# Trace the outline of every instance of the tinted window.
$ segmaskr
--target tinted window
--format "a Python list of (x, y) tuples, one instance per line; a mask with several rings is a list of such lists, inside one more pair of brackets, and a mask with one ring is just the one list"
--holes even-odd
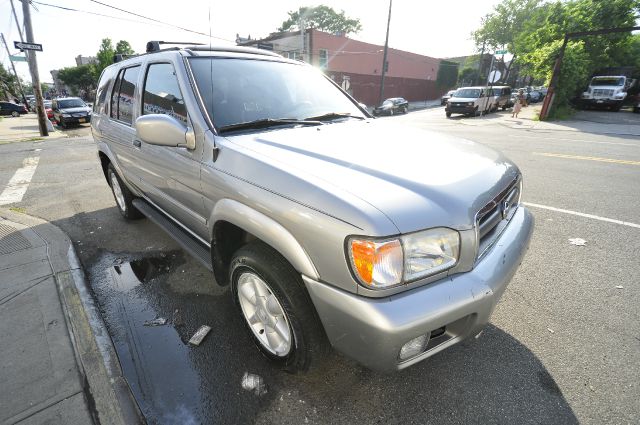
[(120, 89), (120, 85), (122, 77), (124, 70), (121, 70), (118, 75), (112, 93), (110, 103), (110, 116), (117, 119), (117, 105), (118, 93)]
[(187, 123), (187, 114), (184, 102), (178, 83), (173, 66), (170, 64), (163, 63), (161, 64), (151, 64), (148, 69), (143, 94), (143, 103), (142, 114), (163, 114), (170, 115), (186, 125)]
[(70, 99), (63, 99), (58, 101), (58, 105), (60, 109), (74, 108), (81, 107), (86, 107), (86, 104), (81, 99), (77, 98), (72, 98)]
[(100, 79), (98, 87), (96, 94), (96, 100), (94, 104), (94, 110), (95, 112), (104, 114), (106, 111), (106, 99), (108, 91), (109, 86), (113, 80), (115, 72), (115, 68), (108, 68), (104, 70), (104, 71)]
[(138, 66), (125, 69), (120, 88), (118, 99), (118, 120), (131, 124), (133, 117), (133, 111), (134, 95), (139, 71), (141, 67)]

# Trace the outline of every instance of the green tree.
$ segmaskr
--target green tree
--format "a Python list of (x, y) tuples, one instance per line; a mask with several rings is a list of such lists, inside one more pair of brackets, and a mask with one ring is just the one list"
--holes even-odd
[(75, 95), (82, 94), (86, 95), (96, 88), (95, 67), (93, 64), (87, 64), (74, 67), (71, 67), (60, 69), (58, 75), (61, 81), (62, 81), (71, 88), (72, 93)]
[(278, 29), (280, 31), (300, 30), (300, 24), (302, 21), (305, 28), (315, 28), (319, 30), (331, 33), (337, 33), (341, 32), (345, 34), (361, 32), (362, 27), (359, 19), (355, 19), (345, 16), (344, 11), (336, 12), (333, 8), (323, 5), (312, 7), (301, 7), (296, 11), (288, 11), (288, 19), (284, 21)]
[[(640, 0), (574, 0), (543, 2), (535, 0), (527, 0), (520, 3), (514, 0), (504, 0), (483, 21), (481, 27), (473, 34), (478, 47), (483, 43), (492, 48), (504, 45), (516, 56), (512, 62), (516, 62), (520, 71), (548, 84), (550, 80), (554, 64), (560, 50), (565, 33), (631, 26), (635, 25), (637, 17), (640, 12)], [(612, 66), (637, 65), (639, 61), (640, 42), (631, 32), (573, 38), (567, 46), (558, 83), (552, 116), (556, 110), (567, 106), (569, 102), (585, 85), (589, 75), (600, 68)]]
[(455, 86), (457, 82), (458, 76), (458, 72), (459, 64), (455, 62), (450, 61), (442, 60), (439, 66), (437, 76), (437, 83), (440, 88), (445, 89), (449, 89)]
[(129, 55), (134, 55), (135, 53), (128, 41), (124, 40), (120, 40), (116, 45), (115, 49), (115, 53), (118, 54)]
[(475, 81), (479, 80), (479, 70), (473, 67), (466, 67), (461, 70), (458, 76), (458, 81), (459, 85), (473, 85)]
[(94, 68), (94, 74), (96, 81), (104, 69), (105, 68), (113, 63), (113, 58), (115, 51), (113, 44), (110, 38), (102, 39), (100, 47), (96, 55), (97, 63)]
[(16, 81), (15, 76), (6, 69), (4, 67), (2, 63), (0, 63), (0, 98), (5, 99), (12, 99), (18, 97), (18, 91), (16, 85)]

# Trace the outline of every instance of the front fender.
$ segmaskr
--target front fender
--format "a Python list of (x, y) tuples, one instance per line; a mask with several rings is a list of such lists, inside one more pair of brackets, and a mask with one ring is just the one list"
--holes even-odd
[(301, 274), (314, 279), (319, 279), (319, 274), (309, 256), (293, 235), (283, 226), (271, 218), (239, 202), (229, 199), (222, 199), (216, 203), (208, 223), (210, 240), (213, 238), (213, 230), (216, 223), (220, 221), (226, 221), (242, 229), (258, 238), (276, 250)]

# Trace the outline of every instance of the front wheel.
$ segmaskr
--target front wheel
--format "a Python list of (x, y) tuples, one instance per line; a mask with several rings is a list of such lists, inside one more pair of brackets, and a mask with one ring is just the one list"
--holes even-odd
[(12, 111), (11, 114), (12, 117), (19, 117), (19, 112), (15, 111)]
[(276, 251), (262, 242), (253, 242), (239, 249), (232, 259), (230, 271), (231, 292), (246, 327), (255, 344), (264, 356), (283, 369), (292, 373), (308, 370), (310, 366), (317, 367), (326, 356), (327, 340), (314, 307), (298, 272)]
[(446, 112), (446, 117), (449, 118), (451, 117), (452, 113), (450, 112)]
[(408, 108), (406, 105), (404, 108), (403, 106), (402, 112), (403, 114), (407, 114), (408, 112)]
[(124, 218), (128, 220), (132, 220), (142, 218), (143, 216), (135, 207), (132, 202), (133, 202), (134, 196), (120, 178), (112, 164), (109, 164), (107, 171), (107, 178), (116, 202), (119, 211)]

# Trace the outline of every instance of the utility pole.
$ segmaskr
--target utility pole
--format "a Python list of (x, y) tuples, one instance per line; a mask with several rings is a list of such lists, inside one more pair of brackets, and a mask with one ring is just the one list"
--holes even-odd
[(0, 33), (1, 38), (6, 50), (9, 57), (12, 69), (15, 77), (16, 77), (16, 81), (24, 104), (27, 109), (29, 108), (23, 89), (22, 85), (16, 71), (15, 66), (11, 57), (11, 54), (3, 34)]
[(378, 104), (382, 104), (384, 93), (384, 88), (385, 76), (387, 68), (388, 41), (390, 24), (392, 5), (392, 0), (389, 0), (389, 9), (387, 26), (385, 44), (384, 48), (382, 68), (381, 79), (381, 84), (379, 96), (379, 100)]
[[(47, 122), (47, 118), (45, 114), (39, 76), (36, 57), (36, 52), (34, 50), (28, 54), (28, 61), (32, 80), (32, 84), (36, 100), (36, 110), (38, 117), (39, 128), (41, 136), (48, 136)], [(23, 12), (27, 42), (28, 43), (34, 43), (33, 31), (31, 21), (29, 0), (22, 0)]]
[[(10, 0), (12, 11), (16, 24), (20, 37), (20, 41), (23, 42), (24, 42), (24, 40), (21, 27), (18, 20), (14, 5), (13, 0)], [(24, 52), (27, 53), (29, 52)]]

